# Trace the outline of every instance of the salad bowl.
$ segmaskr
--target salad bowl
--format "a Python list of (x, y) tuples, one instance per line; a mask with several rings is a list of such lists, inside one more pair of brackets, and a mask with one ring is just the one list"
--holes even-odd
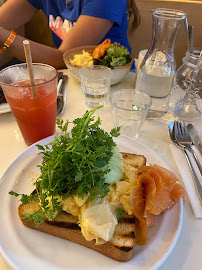
[[(74, 65), (69, 61), (75, 58), (73, 57), (76, 55), (82, 54), (84, 52), (82, 51), (92, 54), (96, 46), (81, 46), (83, 47), (79, 47), (71, 49), (65, 52), (63, 56), (63, 59), (69, 71), (70, 75), (71, 75), (76, 79), (79, 81), (80, 81), (79, 70), (81, 67), (76, 65)], [(111, 85), (113, 85), (121, 81), (130, 71), (131, 67), (133, 63), (133, 58), (130, 54), (131, 61), (128, 64), (116, 67), (111, 67)]]

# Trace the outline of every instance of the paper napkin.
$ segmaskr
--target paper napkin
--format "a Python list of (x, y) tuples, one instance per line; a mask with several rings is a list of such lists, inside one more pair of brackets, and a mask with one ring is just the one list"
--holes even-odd
[[(183, 151), (173, 144), (170, 145), (170, 146), (172, 153), (177, 165), (179, 170), (189, 199), (195, 216), (197, 218), (202, 218), (202, 207), (195, 187), (193, 178), (185, 156)], [(200, 174), (191, 155), (189, 154), (191, 160), (197, 174), (199, 181), (202, 181)], [(197, 154), (198, 158), (202, 165), (202, 158), (199, 152), (195, 147), (194, 149)]]

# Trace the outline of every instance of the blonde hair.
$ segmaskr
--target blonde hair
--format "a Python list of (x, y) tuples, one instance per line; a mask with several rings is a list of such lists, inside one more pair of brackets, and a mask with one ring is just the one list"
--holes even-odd
[(134, 0), (128, 0), (128, 10), (127, 8), (128, 17), (129, 33), (131, 33), (135, 31), (138, 27), (140, 23), (141, 20), (139, 11), (136, 4)]

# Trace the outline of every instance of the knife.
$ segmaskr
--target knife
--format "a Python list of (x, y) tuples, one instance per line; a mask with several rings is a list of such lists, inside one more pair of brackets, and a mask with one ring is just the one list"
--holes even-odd
[(58, 84), (63, 75), (63, 72), (58, 72)]
[(194, 145), (195, 145), (195, 146), (200, 152), (202, 155), (202, 143), (200, 138), (196, 130), (192, 124), (191, 123), (187, 125), (188, 130), (189, 132)]
[(62, 76), (58, 83), (57, 90), (58, 93), (57, 98), (57, 116), (62, 112), (65, 104), (64, 99), (64, 91), (65, 87), (68, 77), (67, 75), (62, 75)]

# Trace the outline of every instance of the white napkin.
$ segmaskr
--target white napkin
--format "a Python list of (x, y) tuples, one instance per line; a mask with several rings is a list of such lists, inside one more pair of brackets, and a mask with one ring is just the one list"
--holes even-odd
[[(202, 218), (202, 207), (195, 188), (192, 176), (192, 174), (189, 167), (185, 156), (182, 150), (181, 150), (176, 146), (172, 143), (170, 146), (172, 153), (177, 165), (181, 175), (188, 196), (193, 210), (194, 214), (196, 218)], [(199, 181), (202, 181), (200, 174), (191, 155), (189, 154), (191, 160), (197, 174)], [(194, 149), (197, 154), (197, 156), (202, 165), (202, 158), (199, 152), (195, 147)]]

